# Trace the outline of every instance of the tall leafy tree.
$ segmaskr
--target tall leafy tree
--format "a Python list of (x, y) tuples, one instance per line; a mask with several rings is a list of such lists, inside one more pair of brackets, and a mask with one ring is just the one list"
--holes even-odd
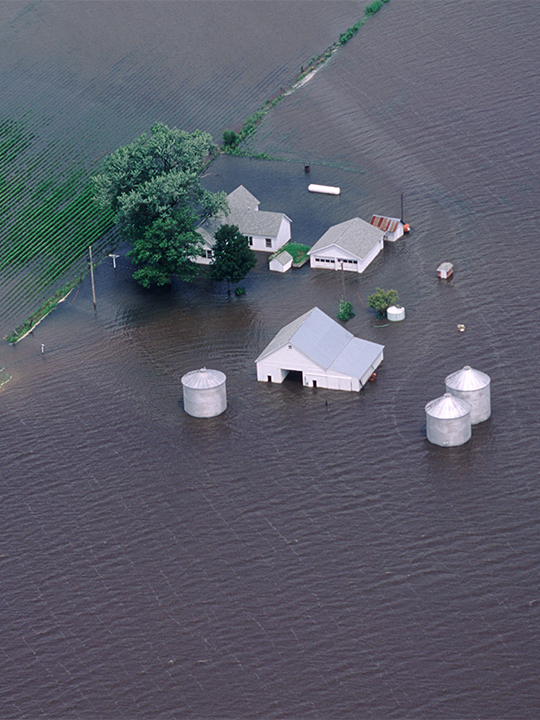
[(175, 211), (170, 215), (156, 219), (142, 234), (134, 238), (132, 250), (128, 254), (138, 267), (133, 276), (143, 287), (158, 286), (170, 283), (173, 275), (185, 281), (192, 280), (198, 273), (200, 266), (193, 261), (194, 257), (202, 252), (203, 238), (193, 229), (194, 223), (194, 215), (188, 208), (182, 208)]
[(222, 225), (214, 236), (216, 241), (213, 248), (212, 277), (219, 281), (226, 280), (229, 293), (231, 284), (239, 283), (256, 264), (256, 256), (249, 246), (246, 236), (242, 235), (236, 225)]
[[(123, 236), (134, 244), (133, 259), (140, 266), (135, 275), (141, 283), (149, 285), (153, 276), (160, 279), (165, 276), (156, 270), (161, 266), (170, 268), (169, 277), (177, 272), (179, 257), (183, 258), (182, 266), (185, 271), (187, 262), (194, 262), (193, 243), (187, 239), (193, 237), (197, 221), (229, 210), (225, 193), (211, 193), (202, 186), (200, 179), (205, 160), (214, 149), (210, 134), (198, 130), (190, 133), (158, 123), (153, 126), (149, 135), (144, 134), (128, 145), (121, 147), (105, 159), (100, 173), (93, 177), (95, 198), (100, 206), (112, 209)], [(180, 230), (176, 238), (175, 260), (167, 266), (166, 259), (171, 257), (173, 241), (172, 228), (179, 223)], [(159, 249), (164, 247), (163, 234), (166, 229), (168, 239), (166, 244), (169, 249), (158, 262)], [(147, 272), (142, 269), (150, 258), (152, 267)], [(189, 229), (186, 224), (190, 217), (192, 225)], [(174, 214), (184, 209), (188, 214)]]

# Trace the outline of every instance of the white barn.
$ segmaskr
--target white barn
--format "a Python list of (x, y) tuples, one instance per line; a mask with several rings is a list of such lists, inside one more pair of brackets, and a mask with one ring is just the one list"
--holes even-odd
[(383, 360), (384, 346), (355, 337), (348, 331), (318, 308), (315, 307), (280, 330), (256, 360), (258, 381), (282, 383), (290, 371), (302, 372), (302, 384), (307, 386), (349, 391), (360, 391)]
[(376, 228), (369, 223), (357, 217), (333, 226), (326, 231), (308, 253), (310, 260), (310, 267), (334, 270), (344, 270), (361, 273), (365, 270), (383, 248), (383, 243), (384, 232)]
[(241, 185), (228, 195), (229, 211), (228, 215), (222, 215), (211, 218), (200, 224), (197, 229), (203, 238), (204, 246), (202, 255), (196, 258), (197, 263), (210, 264), (213, 258), (214, 234), (223, 225), (236, 225), (241, 233), (246, 236), (252, 250), (273, 253), (291, 239), (291, 220), (285, 214), (277, 212), (263, 211), (259, 209), (260, 201)]
[(401, 219), (377, 215), (373, 215), (370, 221), (370, 224), (384, 232), (384, 241), (394, 242), (404, 235), (404, 225)]

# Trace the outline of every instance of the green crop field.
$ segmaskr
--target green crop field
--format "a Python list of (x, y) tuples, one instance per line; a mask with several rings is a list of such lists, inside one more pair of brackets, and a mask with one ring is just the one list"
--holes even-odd
[(0, 303), (3, 315), (14, 317), (20, 322), (33, 313), (67, 283), (76, 281), (88, 269), (87, 250), (91, 244), (99, 251), (107, 245), (113, 225), (111, 215), (97, 208), (93, 202), (90, 180), (91, 171), (78, 156), (75, 142), (51, 135), (46, 119), (28, 115), (18, 119), (6, 118), (0, 120)]

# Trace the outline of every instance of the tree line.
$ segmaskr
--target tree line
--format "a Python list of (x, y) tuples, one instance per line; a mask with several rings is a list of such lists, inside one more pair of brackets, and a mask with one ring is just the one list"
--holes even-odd
[[(160, 286), (171, 283), (173, 276), (189, 282), (199, 275), (202, 269), (195, 259), (203, 253), (203, 239), (197, 228), (200, 223), (212, 216), (226, 217), (229, 208), (225, 192), (212, 193), (202, 186), (201, 177), (206, 162), (217, 150), (209, 133), (197, 130), (191, 133), (158, 123), (152, 126), (149, 136), (145, 133), (128, 145), (119, 148), (105, 159), (100, 172), (92, 178), (95, 199), (100, 207), (111, 209), (123, 239), (131, 243), (132, 248), (128, 254), (136, 268), (132, 277), (144, 287)], [(224, 224), (216, 233), (210, 272), (215, 280), (227, 280), (228, 285), (239, 282), (256, 263), (256, 258), (247, 241), (236, 226)]]

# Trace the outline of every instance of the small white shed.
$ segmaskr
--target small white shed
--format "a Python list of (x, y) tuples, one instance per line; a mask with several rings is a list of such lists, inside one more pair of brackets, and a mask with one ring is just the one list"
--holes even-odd
[(307, 386), (349, 391), (360, 391), (383, 360), (384, 346), (355, 337), (348, 331), (318, 308), (314, 308), (281, 329), (256, 360), (258, 381), (281, 383), (291, 371), (301, 373), (303, 385)]
[(272, 258), (269, 263), (269, 269), (272, 271), (283, 273), (288, 271), (292, 266), (293, 262), (293, 258), (287, 250), (283, 250)]
[(439, 278), (444, 279), (448, 279), (452, 277), (453, 273), (453, 264), (449, 262), (443, 262), (437, 269), (437, 274)]
[(384, 241), (394, 242), (404, 235), (404, 225), (400, 219), (391, 217), (377, 215), (373, 215), (370, 221), (370, 224), (384, 232)]

